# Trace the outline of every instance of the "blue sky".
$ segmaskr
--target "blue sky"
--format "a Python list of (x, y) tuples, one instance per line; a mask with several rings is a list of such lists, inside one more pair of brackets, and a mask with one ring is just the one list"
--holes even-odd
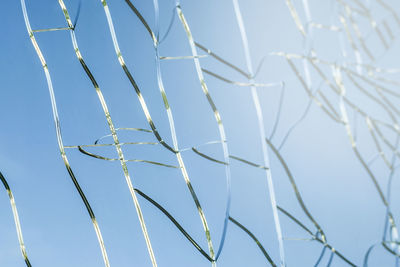
[[(0, 68), (0, 97), (2, 105), (0, 139), (0, 171), (5, 175), (15, 196), (28, 255), (33, 266), (104, 266), (93, 228), (84, 206), (69, 177), (59, 153), (46, 79), (25, 27), (20, 2), (4, 2), (0, 14), (3, 19)], [(368, 247), (382, 239), (386, 211), (367, 173), (355, 156), (344, 126), (331, 119), (313, 102), (308, 114), (292, 133), (280, 151), (296, 181), (305, 203), (328, 237), (328, 242), (357, 265), (361, 265)], [(278, 87), (258, 87), (267, 136), (271, 134), (277, 114), (282, 80), (285, 84), (284, 100), (279, 123), (272, 142), (278, 146), (290, 127), (303, 113), (309, 102), (308, 96), (285, 59), (278, 56), (270, 56), (270, 52), (304, 53), (309, 45), (300, 34), (284, 1), (251, 0), (239, 1), (249, 40), (250, 53), (255, 66), (266, 56), (256, 83), (277, 83)], [(119, 163), (100, 160), (82, 154), (76, 149), (66, 149), (69, 161), (95, 213), (104, 237), (111, 266), (151, 266), (136, 212)], [(110, 133), (95, 90), (76, 59), (68, 31), (34, 33), (47, 61), (54, 87), (65, 146), (91, 144), (97, 139)], [(101, 1), (83, 1), (79, 20), (75, 31), (81, 52), (104, 94), (116, 127), (149, 128), (137, 97), (117, 60)], [(193, 59), (161, 60), (162, 77), (174, 118), (180, 149), (188, 148), (219, 139), (218, 126), (198, 80)], [(158, 130), (167, 143), (172, 143), (168, 120), (158, 86), (152, 39), (124, 1), (113, 1), (108, 3), (125, 61), (140, 88)], [(255, 234), (275, 262), (279, 263), (279, 254), (265, 171), (231, 160), (232, 186), (231, 215)], [(206, 74), (205, 79), (210, 93), (221, 115), (227, 136), (229, 153), (262, 165), (263, 159), (256, 114), (249, 87), (231, 85)], [(181, 1), (182, 9), (196, 41), (242, 69), (246, 69), (245, 56), (232, 1), (206, 1)], [(128, 166), (134, 186), (140, 189), (166, 208), (206, 251), (207, 245), (199, 216), (179, 170), (141, 163), (128, 162)], [(181, 152), (191, 180), (209, 223), (214, 247), (218, 247), (223, 226), (226, 198), (225, 167), (200, 157), (191, 150)], [(162, 213), (143, 199), (139, 198), (157, 261), (160, 266), (207, 266), (211, 265), (180, 233)], [(269, 266), (256, 244), (234, 224), (229, 223), (224, 249), (217, 266)], [(159, 47), (160, 57), (192, 56), (184, 29), (175, 13), (173, 1), (160, 1), (160, 31), (163, 36), (174, 13), (175, 19), (169, 35)], [(0, 195), (0, 266), (24, 266), (20, 251), (6, 191)], [(340, 64), (355, 62), (356, 58), (344, 34), (332, 31), (313, 29), (312, 45), (321, 58)], [(315, 229), (298, 204), (288, 178), (276, 156), (269, 149), (270, 165), (278, 204), (292, 213), (309, 227)], [(57, 1), (26, 1), (32, 29), (40, 29), (68, 26)], [(287, 266), (313, 266), (323, 247), (316, 241), (284, 240)], [(378, 60), (371, 62), (363, 51), (363, 61), (384, 68), (396, 68), (397, 59), (396, 38), (386, 53), (367, 21), (356, 15), (368, 45)], [(123, 145), (126, 158), (151, 160), (177, 165), (176, 157), (160, 145)], [(341, 26), (338, 16), (344, 12), (336, 1), (309, 0), (313, 21), (323, 24)], [(377, 153), (362, 116), (355, 121), (349, 110), (350, 121), (357, 130), (357, 142), (366, 161)], [(236, 72), (209, 56), (200, 58), (202, 67), (234, 81), (249, 82)], [(387, 121), (381, 106), (374, 106), (350, 83), (346, 93), (369, 112)], [(288, 238), (311, 238), (308, 234), (280, 212), (283, 237)], [(152, 133), (119, 131), (120, 142), (157, 142)], [(379, 247), (371, 256), (370, 266), (394, 266), (395, 259)], [(313, 70), (311, 74), (314, 92), (320, 87), (339, 111), (339, 100)], [(134, 1), (135, 5), (154, 30), (155, 25), (152, 1)], [(370, 166), (386, 192), (388, 170), (380, 157)], [(373, 12), (379, 23), (384, 18), (396, 36), (400, 29), (391, 14), (377, 7)], [(214, 144), (199, 147), (200, 151), (223, 161), (222, 145)], [(113, 158), (117, 157), (113, 147), (87, 148), (92, 153)], [(77, 11), (78, 0), (65, 1), (73, 20)], [(302, 2), (293, 1), (301, 20), (307, 21)], [(395, 218), (399, 213), (396, 194), (392, 193), (393, 211)], [(331, 266), (348, 266), (335, 255)], [(348, 55), (343, 56), (340, 49), (340, 34)], [(394, 193), (399, 184), (396, 173), (392, 185)], [(320, 265), (326, 265), (330, 255), (327, 251)], [(302, 60), (296, 60), (296, 66), (303, 72)], [(368, 6), (375, 7), (375, 1), (362, 1)], [(107, 137), (103, 143), (111, 143), (113, 138)], [(328, 67), (322, 69), (331, 76)], [(199, 55), (207, 54), (198, 48)], [(385, 147), (389, 160), (391, 155)]]

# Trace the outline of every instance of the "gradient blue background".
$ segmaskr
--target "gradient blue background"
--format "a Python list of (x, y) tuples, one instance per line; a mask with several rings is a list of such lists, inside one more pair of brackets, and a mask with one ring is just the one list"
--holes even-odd
[[(7, 178), (16, 199), (28, 254), (33, 266), (102, 266), (103, 262), (92, 225), (59, 155), (47, 86), (44, 74), (26, 31), (19, 1), (5, 1), (0, 10), (2, 22), (0, 69), (0, 126), (0, 169)], [(281, 152), (294, 175), (307, 206), (326, 232), (329, 243), (359, 266), (369, 246), (381, 240), (385, 210), (371, 181), (353, 153), (343, 126), (332, 121), (313, 103), (307, 117), (292, 134)], [(67, 151), (71, 165), (97, 216), (106, 244), (112, 266), (151, 266), (132, 201), (118, 162), (106, 162), (88, 157), (73, 149)], [(89, 144), (109, 131), (95, 92), (75, 56), (68, 31), (59, 31), (34, 34), (46, 58), (53, 80), (65, 145)], [(85, 0), (83, 4), (76, 32), (82, 55), (102, 88), (116, 126), (149, 128), (138, 101), (116, 58), (101, 1)], [(199, 84), (192, 60), (162, 61), (162, 73), (168, 98), (175, 118), (180, 147), (184, 148), (219, 139), (217, 124)], [(111, 0), (109, 4), (122, 52), (147, 102), (152, 116), (162, 136), (171, 144), (167, 118), (156, 81), (153, 43), (145, 29), (123, 1)], [(304, 44), (284, 1), (249, 0), (240, 2), (249, 39), (252, 59), (256, 65), (263, 56), (274, 51), (302, 53)], [(278, 263), (278, 249), (264, 171), (232, 161), (232, 216), (241, 222), (257, 236), (274, 260)], [(255, 113), (249, 88), (229, 85), (206, 75), (206, 82), (220, 112), (226, 129), (230, 153), (261, 164), (263, 160)], [(231, 62), (245, 69), (245, 60), (239, 32), (231, 1), (183, 1), (182, 6), (195, 40)], [(131, 162), (129, 167), (135, 186), (148, 194), (165, 207), (184, 227), (205, 250), (207, 246), (198, 215), (179, 170)], [(194, 187), (206, 214), (215, 248), (219, 243), (222, 227), (226, 194), (224, 168), (187, 151), (183, 154)], [(139, 198), (159, 266), (209, 266), (208, 261), (194, 249), (165, 216), (143, 199)], [(285, 60), (279, 57), (268, 56), (257, 79), (261, 83), (286, 81), (284, 104), (279, 126), (273, 141), (278, 145), (291, 124), (296, 121), (307, 106), (308, 97)], [(254, 242), (234, 225), (230, 223), (224, 248), (218, 266), (269, 266)], [(25, 266), (20, 253), (7, 195), (4, 190), (0, 195), (0, 266), (11, 267)], [(57, 1), (26, 1), (32, 29), (65, 27), (66, 23)], [(296, 201), (290, 183), (275, 156), (270, 153), (272, 171), (278, 203), (311, 227)], [(285, 246), (288, 266), (313, 266), (322, 247), (319, 243), (287, 240)], [(182, 26), (176, 16), (172, 30), (160, 49), (161, 56), (189, 56), (191, 52)], [(314, 29), (314, 45), (319, 54), (332, 61), (342, 62), (337, 34)], [(129, 157), (177, 164), (175, 156), (159, 146), (125, 146), (124, 151)], [(280, 87), (258, 88), (263, 108), (266, 132), (270, 134), (277, 111)], [(325, 24), (338, 23), (334, 1), (309, 0), (314, 21)], [(202, 66), (230, 79), (245, 82), (240, 76), (211, 58), (201, 58)], [(291, 238), (309, 238), (307, 234), (280, 213), (284, 236)], [(160, 0), (161, 32), (165, 32), (173, 11), (174, 2)], [(372, 255), (370, 266), (393, 266), (394, 258), (379, 248)], [(369, 159), (376, 153), (363, 125), (358, 132), (363, 154)], [(152, 1), (133, 1), (152, 28), (154, 21)], [(392, 49), (378, 61), (381, 66), (396, 67), (399, 56), (394, 43)], [(121, 141), (156, 141), (152, 134), (130, 132), (121, 134)], [(373, 166), (380, 183), (385, 189), (388, 171), (379, 159)], [(211, 145), (200, 150), (222, 160), (220, 145)], [(112, 157), (117, 153), (111, 148), (92, 148), (91, 152)], [(65, 1), (72, 17), (76, 12), (78, 0)], [(399, 215), (398, 196), (393, 193), (394, 215)], [(348, 266), (336, 256), (332, 266)], [(375, 40), (370, 39), (378, 55), (382, 49)], [(395, 193), (400, 184), (395, 176), (393, 187)], [(328, 252), (322, 261), (325, 265), (329, 257)], [(316, 79), (312, 81), (316, 87), (321, 80)], [(302, 3), (294, 1), (300, 11)], [(337, 97), (332, 96), (333, 101), (337, 108)], [(376, 10), (378, 17), (387, 15)], [(394, 33), (399, 34), (399, 28), (393, 27)]]

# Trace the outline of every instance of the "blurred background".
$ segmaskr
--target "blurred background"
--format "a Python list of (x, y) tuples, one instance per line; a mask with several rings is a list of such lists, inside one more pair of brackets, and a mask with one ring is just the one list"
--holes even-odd
[[(399, 215), (397, 140), (399, 111), (398, 38), (400, 32), (399, 3), (395, 1), (369, 0), (289, 1), (252, 0), (239, 2), (254, 70), (259, 69), (255, 81), (264, 119), (264, 129), (292, 174), (305, 205), (326, 234), (327, 242), (357, 266), (362, 266), (368, 249), (383, 240), (399, 242), (388, 224), (387, 211), (392, 211), (395, 222)], [(0, 11), (2, 21), (0, 76), (1, 123), (0, 138), (0, 170), (7, 179), (16, 200), (28, 256), (33, 266), (104, 266), (95, 232), (82, 202), (69, 177), (59, 152), (46, 78), (26, 29), (20, 2), (4, 2)], [(224, 162), (221, 142), (207, 143), (220, 140), (218, 125), (199, 81), (187, 36), (173, 1), (159, 1), (160, 38), (168, 34), (159, 46), (162, 79), (174, 119), (178, 142), (190, 179), (206, 216), (215, 250), (219, 246), (224, 224), (227, 194), (225, 166), (197, 155), (192, 149)], [(119, 161), (105, 161), (84, 155), (76, 148), (65, 148), (72, 168), (95, 213), (103, 235), (111, 266), (152, 266), (131, 197)], [(65, 146), (89, 145), (110, 132), (95, 90), (76, 57), (68, 30), (36, 32), (35, 37), (46, 59), (53, 83)], [(101, 1), (82, 1), (75, 32), (82, 56), (96, 79), (106, 99), (115, 127), (150, 128), (137, 96), (118, 61)], [(204, 50), (197, 48), (208, 90), (219, 112), (225, 129), (229, 154), (265, 166), (257, 115), (248, 78), (217, 60)], [(168, 119), (158, 85), (156, 68), (157, 64), (153, 41), (142, 23), (124, 1), (109, 0), (108, 4), (124, 59), (140, 89), (155, 125), (166, 144), (173, 144)], [(254, 234), (277, 265), (279, 265), (279, 247), (265, 170), (230, 158), (231, 186), (231, 201), (230, 215)], [(245, 53), (233, 1), (183, 1), (181, 7), (195, 41), (232, 64), (247, 72)], [(179, 169), (140, 162), (127, 162), (133, 185), (162, 205), (207, 252), (207, 243), (199, 215)], [(154, 205), (138, 197), (159, 266), (211, 266), (209, 262)], [(279, 212), (287, 266), (315, 266), (324, 246), (287, 216)], [(217, 266), (270, 266), (257, 244), (235, 224), (229, 221), (224, 247)], [(291, 183), (279, 158), (268, 145), (269, 164), (277, 203), (315, 233), (316, 229), (299, 204)], [(0, 196), (0, 266), (12, 267), (25, 266), (19, 247), (8, 197), (5, 189)], [(57, 0), (25, 1), (30, 22), (33, 30), (68, 27)], [(126, 145), (122, 147), (126, 158), (153, 161), (178, 166), (177, 157), (160, 144), (150, 145)], [(369, 255), (368, 266), (397, 266), (396, 256), (378, 244)], [(121, 142), (158, 142), (153, 133), (121, 130), (117, 132)], [(156, 29), (153, 1), (132, 1), (152, 29)], [(91, 153), (110, 158), (119, 158), (113, 146), (84, 148)], [(78, 14), (79, 0), (65, 0), (72, 21)], [(351, 266), (335, 254), (330, 266)], [(377, 181), (389, 205), (384, 205), (371, 176)], [(327, 248), (319, 265), (329, 265), (331, 253)], [(113, 144), (109, 135), (99, 142)], [(388, 243), (395, 253), (399, 247)], [(230, 83), (207, 72), (237, 83)], [(355, 140), (352, 146), (349, 130)]]

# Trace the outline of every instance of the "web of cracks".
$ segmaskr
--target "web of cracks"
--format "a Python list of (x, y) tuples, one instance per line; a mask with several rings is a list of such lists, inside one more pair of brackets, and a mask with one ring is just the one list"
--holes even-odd
[[(106, 16), (117, 59), (138, 99), (148, 124), (148, 129), (132, 128), (119, 128), (114, 125), (108, 106), (99, 85), (79, 49), (75, 28), (79, 26), (80, 2), (73, 20), (63, 0), (58, 1), (67, 26), (55, 28), (32, 30), (24, 0), (20, 0), (28, 34), (44, 70), (50, 95), (58, 145), (63, 161), (71, 179), (87, 210), (96, 233), (105, 266), (111, 266), (104, 241), (94, 213), (68, 161), (67, 150), (76, 149), (83, 154), (100, 160), (120, 162), (121, 167), (136, 210), (152, 265), (157, 267), (157, 262), (147, 230), (138, 197), (150, 203), (170, 220), (191, 245), (215, 267), (224, 247), (228, 223), (235, 225), (252, 239), (271, 266), (286, 266), (283, 242), (289, 238), (283, 238), (279, 216), (284, 216), (308, 234), (309, 238), (300, 240), (320, 243), (322, 247), (314, 265), (319, 267), (326, 252), (330, 251), (327, 267), (331, 265), (335, 257), (351, 266), (357, 266), (352, 260), (329, 243), (326, 234), (303, 200), (299, 189), (281, 150), (290, 136), (307, 115), (312, 104), (316, 104), (330, 119), (343, 126), (355, 156), (374, 185), (381, 201), (386, 210), (382, 239), (367, 250), (362, 265), (367, 266), (369, 258), (376, 246), (381, 246), (397, 259), (395, 265), (399, 266), (400, 248), (400, 239), (391, 206), (391, 184), (398, 168), (400, 129), (398, 122), (400, 112), (396, 104), (400, 94), (396, 89), (400, 83), (391, 77), (399, 73), (400, 69), (387, 69), (378, 67), (378, 62), (393, 46), (396, 39), (395, 29), (400, 27), (400, 18), (391, 6), (382, 0), (372, 1), (385, 12), (386, 18), (376, 22), (370, 6), (358, 0), (335, 0), (336, 9), (332, 25), (324, 25), (313, 21), (307, 0), (301, 2), (306, 21), (301, 20), (298, 10), (291, 0), (284, 0), (296, 27), (304, 40), (303, 55), (280, 51), (271, 52), (261, 58), (254, 72), (249, 49), (244, 20), (237, 0), (232, 1), (241, 36), (247, 68), (235, 65), (220, 56), (205, 45), (195, 41), (179, 1), (175, 3), (167, 29), (160, 35), (159, 9), (158, 1), (154, 0), (155, 28), (151, 28), (140, 12), (130, 0), (125, 0), (127, 7), (146, 29), (155, 51), (156, 60), (157, 82), (168, 118), (172, 144), (168, 144), (158, 131), (141, 91), (126, 63), (119, 45), (108, 3), (104, 0), (100, 0)], [(50, 31), (69, 31), (74, 51), (101, 104), (110, 133), (99, 138), (91, 144), (64, 145), (50, 71), (35, 36)], [(172, 109), (169, 104), (160, 66), (164, 60), (192, 60), (195, 66), (198, 79), (219, 131), (220, 139), (186, 148), (179, 148)], [(232, 160), (259, 169), (265, 173), (279, 246), (279, 260), (273, 259), (251, 231), (230, 214), (230, 191), (231, 175), (230, 166)], [(208, 89), (205, 76), (222, 81), (232, 86), (250, 88), (256, 113), (261, 141), (264, 163), (255, 163), (239, 155), (230, 154), (222, 117)], [(195, 204), (202, 224), (208, 248), (204, 249), (160, 203), (133, 185), (132, 178), (127, 166), (129, 162), (140, 163), (175, 169), (180, 173)], [(225, 166), (225, 174), (227, 195), (223, 231), (218, 246), (214, 246), (205, 213), (190, 180), (183, 157), (183, 153), (192, 153), (214, 164)], [(280, 123), (281, 113), (285, 97), (285, 81), (258, 84), (256, 80), (269, 56), (276, 56), (285, 60), (309, 98), (309, 102), (297, 120), (289, 127), (279, 143), (273, 140)], [(285, 172), (301, 210), (315, 229), (309, 228), (276, 202), (272, 176), (270, 171), (269, 152), (278, 159)], [(173, 25), (178, 19), (181, 25), (191, 49), (192, 55), (175, 57), (160, 56), (158, 48), (166, 40)], [(334, 31), (339, 37), (342, 49), (336, 52), (344, 58), (341, 62), (331, 62), (319, 56), (313, 47), (314, 31)], [(265, 132), (261, 106), (257, 90), (264, 87), (272, 87), (280, 89), (279, 104), (269, 137)], [(126, 158), (124, 152), (125, 147), (135, 145), (161, 146), (176, 157), (177, 164), (173, 165), (148, 159)], [(377, 154), (368, 160), (360, 151), (357, 137), (358, 121), (362, 117)], [(9, 196), (21, 251), (26, 265), (31, 266), (25, 246), (14, 197), (4, 176), (0, 172), (0, 178)], [(200, 59), (208, 57), (241, 75), (245, 81), (236, 81), (201, 66)], [(384, 120), (373, 115), (349, 95), (350, 90), (358, 92), (380, 107), (390, 120)], [(119, 142), (119, 131), (142, 131), (156, 139), (149, 141)], [(390, 172), (386, 190), (382, 190), (382, 183), (371, 166), (380, 158)], [(201, 151), (202, 146), (219, 145), (223, 152), (223, 158), (216, 158)], [(377, 36), (384, 53), (377, 55), (371, 51), (376, 51), (367, 43), (371, 36)], [(103, 157), (100, 151), (105, 147), (114, 147), (118, 156), (114, 158)], [(316, 79), (321, 81), (317, 88), (311, 83)], [(347, 53), (354, 53), (355, 63), (351, 58)], [(349, 111), (354, 115), (354, 120), (349, 120)], [(362, 26), (367, 21), (368, 27)], [(328, 92), (336, 97), (328, 96)]]

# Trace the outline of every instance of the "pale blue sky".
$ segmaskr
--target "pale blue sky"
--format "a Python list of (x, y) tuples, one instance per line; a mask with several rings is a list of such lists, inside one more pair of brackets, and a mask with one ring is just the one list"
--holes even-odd
[[(93, 228), (84, 206), (70, 179), (59, 154), (46, 81), (42, 68), (27, 34), (19, 1), (6, 1), (0, 10), (2, 25), (0, 72), (0, 97), (2, 111), (0, 117), (0, 170), (7, 178), (16, 200), (27, 250), (32, 265), (40, 267), (89, 266), (104, 266)], [(326, 233), (330, 244), (360, 267), (368, 247), (382, 239), (385, 210), (370, 179), (353, 152), (344, 127), (331, 119), (313, 102), (308, 115), (293, 132), (281, 152), (295, 178), (306, 205)], [(76, 149), (68, 149), (67, 153), (72, 167), (95, 212), (103, 234), (112, 266), (151, 266), (137, 216), (119, 163), (102, 161), (83, 155)], [(273, 142), (277, 147), (289, 128), (301, 115), (309, 102), (307, 94), (283, 57), (269, 56), (271, 52), (303, 53), (305, 44), (284, 1), (242, 0), (240, 4), (249, 40), (252, 59), (255, 65), (266, 55), (265, 63), (256, 79), (257, 83), (285, 83), (285, 95), (280, 121)], [(53, 82), (65, 145), (92, 144), (97, 138), (110, 133), (94, 89), (77, 60), (67, 30), (34, 34), (49, 66)], [(136, 95), (117, 60), (100, 0), (83, 1), (80, 17), (75, 31), (82, 54), (103, 91), (116, 127), (149, 128)], [(161, 69), (165, 88), (175, 120), (180, 149), (219, 139), (217, 124), (196, 75), (193, 59), (161, 61)], [(157, 83), (153, 44), (144, 27), (123, 1), (110, 0), (109, 5), (124, 58), (141, 90), (157, 128), (167, 143), (172, 143), (167, 117)], [(232, 195), (231, 215), (251, 230), (258, 238), (275, 262), (279, 263), (279, 251), (269, 199), (265, 172), (236, 161), (231, 161)], [(220, 112), (225, 127), (230, 153), (260, 164), (263, 160), (255, 110), (251, 98), (250, 88), (230, 85), (210, 76), (205, 76), (209, 90)], [(230, 62), (245, 69), (245, 59), (232, 1), (185, 1), (182, 8), (195, 40)], [(128, 163), (134, 185), (163, 205), (206, 251), (207, 245), (198, 214), (179, 170), (140, 163)], [(223, 224), (226, 194), (224, 167), (200, 157), (190, 150), (182, 153), (192, 182), (209, 222), (214, 247), (218, 247)], [(139, 198), (159, 266), (212, 266), (180, 233), (162, 213), (143, 199)], [(233, 224), (229, 223), (225, 247), (218, 262), (218, 267), (249, 266), (270, 266), (256, 244)], [(7, 195), (4, 190), (0, 196), (0, 266), (11, 267), (25, 266), (19, 248)], [(278, 204), (292, 213), (314, 231), (312, 223), (308, 221), (297, 202), (285, 172), (274, 154), (269, 150), (272, 172)], [(67, 26), (57, 1), (27, 1), (27, 8), (33, 30)], [(322, 247), (318, 242), (284, 240), (287, 267), (314, 266)], [(176, 16), (171, 32), (159, 48), (160, 56), (191, 56), (191, 51), (183, 28)], [(314, 29), (314, 47), (322, 58), (339, 63), (346, 62), (340, 52), (338, 33)], [(157, 161), (177, 165), (176, 157), (159, 145), (124, 146), (127, 157)], [(281, 87), (258, 88), (263, 110), (267, 135), (271, 133), (276, 115)], [(315, 22), (340, 26), (338, 2), (310, 0), (311, 13)], [(210, 57), (200, 58), (202, 66), (234, 81), (247, 82), (243, 77)], [(377, 152), (360, 116), (358, 135), (362, 155), (368, 160)], [(310, 238), (305, 232), (280, 213), (283, 235), (287, 238)], [(373, 251), (369, 266), (394, 266), (394, 258), (381, 248)], [(160, 1), (161, 34), (165, 32), (173, 12), (174, 1)], [(378, 60), (377, 66), (394, 68), (398, 62), (398, 51), (394, 42), (391, 49)], [(121, 142), (157, 141), (151, 133), (120, 132)], [(133, 1), (153, 29), (154, 13), (152, 1)], [(386, 192), (388, 171), (380, 158), (372, 168)], [(371, 112), (380, 115), (380, 110), (368, 104), (353, 86), (348, 89), (348, 94)], [(379, 19), (385, 18), (397, 37), (400, 30), (388, 13), (374, 8), (374, 15)], [(221, 145), (215, 144), (201, 147), (201, 151), (223, 160)], [(393, 212), (396, 219), (399, 213), (396, 193), (399, 183), (396, 174), (393, 185)], [(373, 35), (366, 42), (377, 56), (384, 50)], [(108, 148), (88, 148), (93, 153), (116, 158), (115, 150)], [(65, 1), (73, 19), (78, 5), (78, 0)], [(305, 18), (301, 1), (293, 1), (303, 22)], [(321, 79), (313, 72), (313, 90), (317, 89)], [(349, 266), (335, 256), (331, 266)], [(339, 97), (326, 93), (338, 110)], [(351, 48), (345, 44), (350, 63), (355, 61)], [(370, 30), (370, 25), (360, 24), (365, 37)], [(330, 253), (326, 252), (320, 266), (326, 266)], [(303, 62), (296, 60), (296, 65), (301, 71)], [(330, 91), (326, 84), (322, 90)]]

